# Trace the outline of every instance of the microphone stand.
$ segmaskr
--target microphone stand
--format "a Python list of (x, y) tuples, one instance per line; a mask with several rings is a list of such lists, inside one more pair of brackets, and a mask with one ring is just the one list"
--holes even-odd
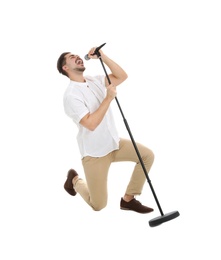
[[(178, 211), (173, 211), (169, 213), (165, 214), (164, 214), (159, 202), (159, 201), (154, 190), (153, 186), (149, 177), (146, 169), (139, 151), (136, 144), (127, 121), (122, 110), (119, 102), (116, 96), (115, 99), (119, 108), (121, 114), (123, 118), (124, 123), (128, 132), (136, 152), (142, 167), (148, 183), (152, 192), (157, 205), (160, 212), (161, 216), (155, 218), (149, 221), (149, 225), (150, 227), (154, 227), (159, 225), (163, 223), (171, 220), (179, 216), (180, 215)], [(100, 46), (99, 49), (96, 49), (94, 54), (97, 55), (100, 61), (106, 76), (109, 84), (112, 84), (108, 75), (99, 51), (100, 48), (104, 46), (104, 44)]]

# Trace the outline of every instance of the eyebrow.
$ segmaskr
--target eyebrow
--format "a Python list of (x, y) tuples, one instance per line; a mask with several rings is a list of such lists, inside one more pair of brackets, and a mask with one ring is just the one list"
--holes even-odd
[(67, 58), (75, 57), (77, 55), (72, 54)]

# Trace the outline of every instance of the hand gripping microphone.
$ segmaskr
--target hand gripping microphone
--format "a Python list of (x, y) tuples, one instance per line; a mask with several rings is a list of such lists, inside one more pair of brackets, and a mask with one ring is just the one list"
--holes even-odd
[[(96, 48), (93, 54), (91, 55), (98, 55), (99, 54), (99, 50), (107, 43), (105, 43)], [(84, 60), (90, 60), (89, 56), (88, 55), (87, 53), (84, 58), (86, 59)]]

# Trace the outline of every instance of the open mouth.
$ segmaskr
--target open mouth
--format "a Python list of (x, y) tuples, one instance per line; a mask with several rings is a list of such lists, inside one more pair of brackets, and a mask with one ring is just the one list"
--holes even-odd
[(79, 58), (76, 60), (76, 64), (79, 65), (83, 64), (83, 60)]

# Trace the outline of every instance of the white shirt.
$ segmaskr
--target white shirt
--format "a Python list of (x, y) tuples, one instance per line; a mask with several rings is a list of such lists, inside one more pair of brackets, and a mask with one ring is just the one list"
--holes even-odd
[(64, 94), (63, 100), (65, 113), (75, 122), (78, 127), (79, 131), (77, 137), (78, 144), (81, 155), (82, 158), (86, 156), (99, 157), (105, 156), (112, 151), (119, 148), (119, 138), (110, 106), (101, 123), (97, 127), (94, 131), (90, 131), (90, 130), (84, 127), (79, 123), (82, 118), (88, 113), (92, 113), (97, 110), (106, 95), (105, 76), (97, 76), (95, 77), (85, 76), (86, 83), (85, 81), (84, 83), (80, 82), (70, 81), (69, 85), (66, 90)]

